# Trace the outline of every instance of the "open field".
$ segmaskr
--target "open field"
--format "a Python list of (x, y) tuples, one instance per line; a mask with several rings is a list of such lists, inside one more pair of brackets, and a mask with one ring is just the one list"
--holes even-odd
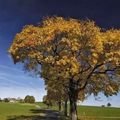
[(29, 104), (23, 103), (25, 104), (19, 103), (0, 103), (0, 120), (41, 120), (39, 119), (44, 120), (58, 120), (56, 119), (58, 115), (59, 116), (57, 111), (53, 110), (45, 110), (46, 106), (44, 104), (40, 103), (39, 102), (39, 106), (37, 102), (37, 104)]
[(36, 107), (33, 105), (26, 105), (15, 103), (0, 103), (0, 120), (6, 120), (12, 116), (17, 115), (15, 116), (22, 115), (32, 115), (31, 111), (30, 110), (30, 109), (34, 109)]
[[(78, 112), (79, 118), (81, 118), (83, 120), (120, 120), (120, 108), (105, 107), (100, 107), (86, 106), (81, 106), (79, 107), (78, 108)], [(83, 117), (80, 117), (81, 116)]]
[[(47, 120), (45, 116), (50, 116), (52, 114), (57, 115), (55, 111), (47, 111), (43, 109), (47, 107), (45, 105), (41, 103), (33, 104), (28, 104), (12, 103), (0, 103), (0, 120), (35, 120), (39, 119), (43, 120)], [(107, 107), (103, 108), (101, 107), (79, 106), (78, 109), (78, 113), (80, 120), (120, 120), (120, 108), (111, 108), (113, 107), (109, 108)], [(58, 120), (53, 118), (51, 119), (48, 120)], [(56, 107), (51, 108), (54, 109), (56, 109)], [(39, 109), (41, 108), (41, 110)], [(40, 105), (40, 108), (39, 107)]]

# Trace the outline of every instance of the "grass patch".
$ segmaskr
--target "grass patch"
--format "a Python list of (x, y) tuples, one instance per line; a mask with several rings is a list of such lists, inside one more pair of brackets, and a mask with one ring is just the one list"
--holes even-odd
[(15, 103), (0, 103), (0, 120), (7, 120), (8, 118), (8, 116), (13, 116), (17, 115), (15, 116), (24, 115), (33, 115), (33, 113), (29, 110), (34, 109), (35, 109), (35, 105), (34, 104), (32, 105), (25, 104)]
[(86, 106), (79, 106), (78, 109), (78, 115), (81, 120), (120, 120), (120, 108), (106, 107), (100, 107)]
[[(21, 103), (0, 103), (0, 120), (27, 120), (42, 119), (44, 120), (46, 115), (47, 115), (47, 113), (45, 109), (47, 108), (46, 105), (45, 105), (42, 103), (29, 104), (23, 103), (25, 104)], [(103, 107), (84, 106), (78, 106), (78, 114), (79, 120), (120, 120), (120, 108), (106, 107), (103, 108)], [(54, 110), (58, 110), (58, 107), (56, 106), (54, 106), (51, 108), (50, 109)], [(62, 116), (62, 120), (65, 120), (64, 117), (65, 116)], [(38, 107), (36, 106), (40, 106), (40, 108)]]

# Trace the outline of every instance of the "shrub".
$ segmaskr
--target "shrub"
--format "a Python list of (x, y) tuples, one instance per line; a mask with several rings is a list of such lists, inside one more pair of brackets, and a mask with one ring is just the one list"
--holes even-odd
[(109, 103), (108, 102), (107, 107), (110, 107), (111, 105), (111, 103)]

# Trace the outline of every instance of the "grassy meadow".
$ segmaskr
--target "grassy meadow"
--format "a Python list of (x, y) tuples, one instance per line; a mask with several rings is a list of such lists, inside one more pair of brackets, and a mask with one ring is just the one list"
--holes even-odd
[(100, 107), (86, 106), (79, 106), (78, 109), (78, 114), (79, 118), (82, 118), (79, 120), (120, 120), (120, 108), (106, 107)]
[(35, 109), (35, 105), (20, 104), (18, 103), (0, 103), (0, 120), (5, 120), (9, 119), (13, 116), (28, 115), (32, 115), (32, 112), (29, 110), (34, 109)]
[[(36, 120), (37, 118), (43, 120), (43, 116), (45, 116), (45, 111), (43, 110), (47, 107), (45, 105), (41, 103), (31, 104), (12, 103), (0, 103), (0, 120)], [(79, 106), (78, 109), (78, 115), (80, 120), (120, 120), (120, 108), (105, 107), (101, 107), (85, 106)], [(52, 109), (56, 109), (56, 107), (52, 107)], [(39, 109), (41, 108), (42, 110)]]

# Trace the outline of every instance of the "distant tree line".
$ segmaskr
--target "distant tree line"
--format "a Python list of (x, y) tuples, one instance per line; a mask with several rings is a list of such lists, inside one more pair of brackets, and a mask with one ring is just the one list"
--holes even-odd
[(25, 103), (35, 103), (35, 97), (33, 96), (27, 95), (27, 97), (26, 95), (24, 99), (23, 99), (19, 97), (17, 98), (5, 98), (1, 99), (0, 97), (0, 102), (9, 102), (16, 103), (14, 102)]

